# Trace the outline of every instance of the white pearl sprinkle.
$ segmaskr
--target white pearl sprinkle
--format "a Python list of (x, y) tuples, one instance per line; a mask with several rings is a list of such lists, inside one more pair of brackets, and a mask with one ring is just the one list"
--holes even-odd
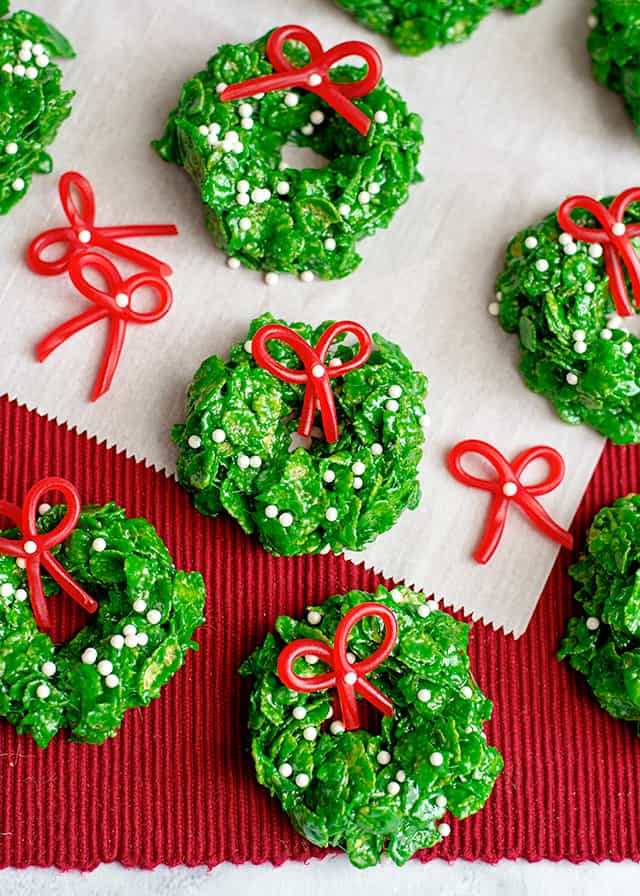
[(4, 65), (3, 63), (1, 70), (6, 73), (8, 74), (12, 74), (13, 72), (13, 65), (10, 63), (5, 63)]
[(18, 151), (18, 146), (16, 142), (10, 142), (5, 145), (5, 153), (8, 155), (15, 155)]
[(279, 277), (278, 273), (274, 272), (266, 272), (264, 276), (264, 281), (266, 285), (271, 286), (275, 285), (279, 282)]
[(396, 772), (396, 773), (395, 777), (398, 782), (403, 783), (406, 781), (406, 772), (401, 769)]
[(345, 731), (344, 723), (339, 720), (335, 720), (330, 725), (330, 733), (334, 735), (340, 734)]
[(626, 232), (626, 227), (624, 223), (620, 222), (616, 222), (612, 228), (612, 233), (617, 236), (623, 236)]
[(119, 679), (117, 675), (111, 674), (105, 677), (105, 685), (110, 689), (117, 687), (119, 683)]
[(311, 86), (319, 86), (322, 82), (322, 76), (317, 73), (312, 73), (308, 79), (308, 84)]
[(559, 235), (558, 240), (559, 244), (564, 247), (564, 246), (568, 245), (574, 241), (572, 237), (568, 232), (564, 232)]
[(380, 185), (376, 182), (371, 182), (368, 186), (368, 190), (371, 195), (378, 195), (381, 189)]
[(388, 765), (391, 760), (391, 756), (389, 752), (385, 750), (378, 751), (376, 758), (377, 762), (381, 765)]
[(388, 121), (388, 117), (387, 113), (383, 110), (379, 110), (374, 113), (374, 121), (379, 124), (383, 124)]
[(323, 112), (319, 110), (313, 110), (310, 115), (310, 119), (311, 123), (315, 125), (319, 125), (323, 123), (325, 119), (325, 116)]
[(325, 513), (325, 519), (329, 522), (335, 522), (338, 518), (338, 510), (334, 507), (329, 507)]
[(352, 472), (356, 475), (361, 476), (365, 472), (366, 468), (363, 462), (358, 460), (353, 463), (351, 467)]
[(329, 251), (334, 251), (336, 247), (336, 243), (335, 238), (329, 237), (324, 240), (324, 247)]
[(188, 446), (193, 449), (199, 449), (202, 443), (200, 436), (196, 435), (197, 434), (192, 434), (188, 439)]
[(138, 643), (137, 634), (126, 635), (125, 642), (126, 647), (132, 649), (137, 647)]
[(538, 271), (542, 273), (546, 272), (549, 268), (549, 262), (545, 259), (539, 259), (535, 262), (535, 266)]
[(506, 482), (502, 488), (503, 494), (508, 497), (512, 497), (516, 495), (518, 488), (517, 484), (514, 482)]
[(307, 726), (303, 731), (303, 736), (306, 741), (311, 742), (316, 741), (318, 733), (317, 729), (313, 726)]
[(81, 659), (84, 664), (91, 665), (95, 663), (97, 659), (97, 651), (93, 648), (89, 647), (81, 654)]
[(14, 591), (13, 585), (8, 582), (4, 582), (0, 587), (0, 596), (7, 598), (13, 595)]
[(38, 507), (38, 513), (39, 515), (43, 515), (47, 513), (51, 510), (51, 505), (46, 502), (42, 502)]
[(584, 289), (587, 294), (592, 294), (595, 292), (596, 288), (595, 284), (591, 281), (589, 281), (584, 285)]
[(118, 650), (123, 649), (125, 641), (122, 635), (116, 633), (110, 640), (110, 645), (114, 648)]
[(565, 380), (568, 384), (573, 386), (577, 385), (578, 381), (578, 377), (574, 372), (570, 372), (566, 374)]
[(35, 61), (37, 66), (41, 68), (47, 67), (50, 61), (48, 56), (44, 52), (36, 57)]
[(379, 443), (372, 443), (370, 450), (372, 455), (377, 456), (381, 456), (383, 453), (383, 446)]
[(52, 661), (45, 661), (42, 666), (41, 670), (44, 675), (48, 677), (53, 677), (56, 673), (57, 669), (56, 664)]
[(335, 481), (336, 476), (333, 470), (329, 469), (324, 472), (322, 478), (325, 483), (331, 483)]
[(401, 397), (403, 391), (401, 386), (397, 385), (391, 385), (388, 391), (389, 396), (394, 399)]
[(345, 203), (339, 204), (338, 210), (339, 214), (343, 217), (348, 217), (351, 212), (351, 207)]
[(225, 90), (228, 85), (223, 82), (221, 82), (216, 85), (216, 93), (220, 94)]
[(347, 651), (346, 656), (349, 663), (354, 664), (357, 660), (357, 659), (354, 653), (350, 651)]
[(356, 672), (350, 671), (345, 674), (344, 679), (345, 684), (352, 685), (356, 683), (358, 677)]
[(96, 537), (92, 543), (93, 550), (99, 553), (104, 551), (107, 546), (107, 541), (102, 537)]
[(363, 189), (358, 195), (358, 200), (361, 204), (365, 205), (369, 203), (371, 198), (369, 192)]
[(306, 136), (309, 136), (313, 134), (314, 130), (314, 128), (312, 124), (306, 124), (300, 128), (301, 133)]
[(251, 469), (259, 469), (262, 465), (262, 460), (258, 455), (254, 455), (250, 457), (249, 461)]
[(15, 595), (15, 599), (22, 602), (27, 600), (28, 595), (25, 589), (20, 588), (16, 590)]
[(124, 626), (122, 630), (123, 635), (128, 636), (136, 634), (137, 630), (137, 625), (130, 623)]
[(283, 196), (289, 194), (290, 190), (290, 184), (286, 181), (279, 181), (276, 185), (276, 191), (279, 195)]
[(198, 127), (198, 129), (199, 133), (203, 136), (208, 136), (209, 133), (209, 129), (206, 125), (202, 125)]
[(86, 244), (90, 242), (91, 238), (91, 233), (88, 229), (83, 229), (78, 232), (77, 237), (79, 242)]
[(445, 808), (447, 805), (447, 798), (443, 795), (438, 795), (435, 800), (436, 805), (440, 808)]
[(113, 669), (112, 663), (108, 660), (101, 660), (97, 666), (98, 673), (103, 677), (108, 675), (112, 673)]
[(289, 528), (293, 523), (293, 515), (289, 512), (282, 512), (279, 517), (279, 522), (283, 528)]
[(393, 588), (389, 593), (394, 602), (399, 603), (404, 600), (404, 596), (402, 592), (399, 588)]
[(297, 720), (304, 720), (307, 714), (307, 709), (303, 706), (296, 706), (292, 711), (293, 717)]
[(226, 264), (228, 268), (232, 270), (237, 270), (241, 265), (241, 261), (235, 257), (231, 256), (227, 258)]
[(318, 657), (312, 654), (306, 654), (304, 657), (305, 661), (310, 665), (315, 665), (318, 663), (319, 659)]
[(567, 244), (564, 248), (564, 253), (568, 256), (573, 256), (577, 253), (578, 249), (577, 245), (572, 242)]
[(596, 631), (600, 626), (600, 620), (596, 617), (588, 617), (585, 622), (586, 626), (589, 631)]
[(399, 794), (400, 790), (400, 784), (395, 781), (391, 781), (387, 786), (387, 791), (390, 795), (394, 796)]
[(250, 340), (246, 340), (243, 346), (244, 351), (248, 354), (252, 354), (252, 341)]
[(573, 346), (573, 350), (578, 354), (584, 354), (587, 350), (587, 344), (582, 341), (576, 341)]
[(310, 610), (307, 614), (307, 620), (309, 624), (313, 625), (317, 625), (322, 621), (322, 616), (320, 612), (316, 610)]
[(254, 124), (254, 120), (251, 118), (243, 118), (241, 121), (241, 127), (245, 130), (250, 130), (253, 128)]
[(13, 74), (16, 76), (21, 77), (25, 75), (25, 67), (23, 64), (19, 63), (13, 67)]
[(353, 488), (356, 490), (360, 490), (363, 486), (363, 482), (362, 478), (358, 477), (355, 477), (352, 484), (353, 484)]
[(527, 249), (532, 250), (536, 248), (538, 244), (538, 239), (534, 236), (529, 236), (525, 239), (524, 244)]
[(576, 341), (584, 341), (586, 337), (586, 331), (582, 329), (578, 329), (573, 331), (572, 338)]
[(142, 632), (137, 635), (138, 646), (147, 646), (149, 639), (147, 633)]
[(278, 515), (278, 507), (272, 504), (265, 507), (265, 514), (266, 518), (271, 519), (275, 519)]
[(32, 58), (32, 54), (29, 49), (25, 47), (19, 51), (18, 58), (23, 62), (29, 62)]
[(451, 833), (451, 828), (449, 824), (445, 822), (438, 825), (438, 831), (442, 837), (448, 837)]
[(324, 365), (320, 364), (316, 364), (311, 368), (311, 373), (314, 378), (322, 378), (325, 374), (325, 369)]
[(611, 339), (613, 334), (611, 329), (607, 328), (603, 328), (600, 332), (600, 338), (607, 341)]
[(394, 399), (390, 399), (385, 403), (385, 407), (387, 411), (394, 413), (399, 410), (399, 406), (398, 402)]
[(294, 93), (289, 93), (285, 95), (284, 100), (285, 105), (289, 107), (289, 108), (293, 108), (298, 105), (299, 101), (299, 96)]
[(24, 179), (19, 177), (13, 181), (11, 186), (14, 191), (19, 192), (23, 190), (25, 186), (25, 182)]
[(489, 314), (494, 317), (499, 315), (500, 311), (500, 304), (497, 302), (491, 302), (487, 307)]
[(251, 227), (251, 219), (247, 218), (248, 217), (244, 217), (239, 220), (239, 226), (240, 230), (244, 232), (248, 231)]
[(241, 118), (250, 118), (253, 114), (253, 108), (250, 104), (246, 103), (241, 103), (238, 108), (238, 111)]
[(590, 14), (587, 19), (587, 23), (588, 27), (592, 29), (596, 27), (598, 23), (598, 19), (596, 15)]
[(289, 763), (285, 762), (280, 765), (278, 770), (280, 775), (285, 778), (289, 778), (293, 772), (293, 768)]
[(161, 612), (157, 609), (152, 609), (146, 613), (146, 618), (150, 624), (158, 624), (161, 619)]
[(218, 443), (219, 444), (223, 443), (226, 439), (226, 434), (223, 429), (218, 428), (213, 431), (212, 435), (212, 439), (214, 443)]
[(310, 780), (308, 775), (304, 773), (300, 773), (296, 776), (295, 781), (296, 785), (301, 788), (304, 788), (308, 786)]
[(243, 454), (239, 454), (236, 460), (237, 466), (242, 470), (246, 470), (250, 465), (250, 459), (247, 455)]
[(626, 341), (622, 343), (621, 347), (623, 354), (627, 355), (631, 354), (633, 350), (633, 346), (631, 342)]
[(115, 301), (119, 308), (126, 308), (129, 304), (129, 297), (124, 293), (118, 293), (115, 297)]
[(238, 193), (236, 196), (236, 203), (242, 207), (246, 207), (250, 203), (251, 199), (247, 193)]
[(471, 699), (473, 695), (473, 692), (471, 687), (467, 685), (466, 685), (461, 688), (461, 692), (460, 692), (463, 698), (467, 699)]
[(307, 283), (311, 282), (316, 278), (313, 272), (307, 270), (300, 273), (299, 278), (302, 282)]
[(417, 611), (418, 615), (422, 618), (426, 618), (430, 615), (430, 611), (429, 607), (425, 604), (418, 605)]
[(442, 753), (435, 751), (429, 755), (429, 760), (430, 764), (435, 767), (439, 767), (443, 765), (444, 759)]
[(598, 259), (602, 257), (603, 253), (603, 249), (601, 245), (596, 243), (597, 244), (592, 244), (589, 248), (589, 255), (594, 259)]
[(419, 701), (425, 703), (429, 702), (431, 698), (431, 691), (425, 688), (421, 688), (417, 693), (417, 697)]
[(43, 683), (38, 686), (36, 690), (36, 696), (40, 699), (47, 699), (50, 695), (51, 691), (49, 686)]

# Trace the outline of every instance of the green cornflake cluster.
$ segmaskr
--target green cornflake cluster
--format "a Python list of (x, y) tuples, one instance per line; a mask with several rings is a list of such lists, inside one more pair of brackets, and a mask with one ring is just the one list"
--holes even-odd
[(541, 2), (541, 0), (336, 0), (337, 4), (355, 15), (362, 24), (374, 31), (390, 37), (401, 52), (410, 55), (418, 55), (439, 46), (462, 41), (470, 37), (483, 19), (494, 9), (511, 9), (517, 13), (524, 13)]
[(588, 39), (588, 49), (592, 58), (593, 73), (596, 80), (613, 91), (622, 95), (627, 109), (640, 134), (640, 3), (635, 0), (597, 0), (590, 21), (592, 29)]
[[(358, 590), (332, 597), (319, 607), (310, 608), (305, 621), (279, 616), (275, 630), (241, 667), (240, 674), (254, 676), (249, 718), (257, 780), (276, 796), (297, 830), (314, 844), (344, 848), (355, 867), (375, 866), (385, 850), (396, 864), (403, 864), (419, 849), (431, 847), (449, 833), (448, 823), (439, 824), (446, 812), (463, 819), (483, 808), (504, 763), (497, 749), (487, 745), (482, 723), (491, 716), (492, 705), (472, 678), (467, 650), (469, 626), (438, 610), (436, 604), (404, 587), (388, 591), (381, 586), (374, 596)], [(332, 644), (338, 623), (351, 608), (372, 599), (391, 608), (397, 616), (400, 637), (390, 657), (366, 677), (394, 703), (394, 716), (382, 718), (379, 735), (363, 729), (347, 732), (332, 715), (332, 691), (302, 694), (286, 688), (276, 675), (277, 658), (284, 645), (302, 637)], [(379, 645), (385, 632), (379, 618), (367, 617), (353, 628), (348, 648), (359, 661), (368, 658)], [(328, 670), (322, 662), (309, 663), (306, 657), (295, 662), (295, 673), (308, 678)]]
[[(277, 556), (319, 552), (329, 547), (335, 552), (360, 549), (393, 526), (405, 508), (415, 509), (420, 499), (418, 472), (424, 438), (423, 427), (429, 423), (423, 404), (427, 391), (427, 378), (413, 367), (397, 346), (374, 334), (374, 351), (365, 365), (331, 381), (340, 431), (339, 441), (328, 445), (320, 428), (314, 428), (310, 441), (294, 449), (305, 386), (287, 384), (256, 365), (251, 353), (251, 337), (261, 326), (276, 320), (268, 313), (252, 322), (247, 340), (232, 347), (228, 363), (215, 356), (205, 360), (195, 375), (187, 394), (186, 424), (174, 427), (172, 437), (180, 449), (177, 466), (179, 483), (194, 495), (195, 508), (213, 517), (225, 509), (247, 533), (257, 532), (263, 545)], [(300, 368), (299, 358), (283, 343), (269, 341), (269, 352), (277, 361), (293, 368)], [(356, 350), (346, 336), (335, 340), (327, 359), (351, 360)], [(329, 323), (314, 328), (301, 322), (290, 326), (314, 346)]]
[[(74, 92), (61, 90), (61, 69), (52, 61), (53, 57), (73, 58), (75, 54), (71, 46), (63, 36), (39, 17), (29, 12), (19, 10), (9, 18), (0, 18), (0, 215), (5, 214), (26, 194), (33, 173), (50, 173), (54, 164), (45, 149), (55, 138), (62, 122), (69, 116)], [(9, 0), (0, 0), (0, 17), (5, 16), (9, 10)]]
[[(555, 212), (543, 221), (517, 234), (508, 245), (504, 269), (497, 282), (497, 303), (489, 309), (498, 314), (501, 326), (506, 332), (519, 334), (521, 353), (520, 368), (528, 388), (550, 399), (563, 421), (574, 424), (587, 423), (617, 444), (640, 443), (640, 356), (637, 338), (628, 331), (616, 313), (610, 290), (601, 246), (574, 241), (560, 230)], [(573, 212), (573, 219), (583, 226), (596, 227), (600, 226), (586, 211)], [(640, 204), (630, 205), (625, 218), (626, 223), (640, 221)], [(640, 241), (633, 240), (636, 249), (640, 249)]]
[(614, 717), (640, 723), (640, 495), (632, 494), (599, 511), (595, 516), (587, 537), (586, 549), (579, 562), (569, 570), (579, 587), (575, 595), (586, 615), (570, 618), (558, 655), (560, 660), (568, 658), (572, 667), (585, 676), (601, 706)]
[[(164, 136), (153, 144), (163, 159), (184, 166), (199, 188), (205, 208), (205, 223), (216, 245), (235, 260), (252, 269), (339, 278), (351, 273), (362, 260), (356, 250), (357, 242), (388, 225), (397, 209), (408, 199), (409, 185), (422, 179), (417, 170), (422, 140), (420, 116), (408, 112), (404, 99), (382, 81), (369, 95), (353, 102), (373, 119), (366, 138), (315, 94), (303, 90), (279, 91), (237, 102), (221, 102), (220, 87), (274, 72), (265, 54), (266, 36), (252, 44), (223, 45), (209, 61), (206, 69), (185, 82), (177, 108), (170, 114)], [(329, 160), (325, 168), (292, 169), (281, 163), (281, 150), (286, 143), (309, 148)], [(364, 70), (350, 65), (332, 69), (332, 79), (345, 82), (361, 78)], [(287, 43), (287, 56), (299, 68), (308, 62), (307, 53), (296, 44)]]
[[(69, 573), (100, 605), (90, 622), (69, 641), (59, 647), (36, 626), (29, 599), (26, 575), (13, 558), (0, 555), (0, 713), (22, 734), (28, 732), (43, 749), (61, 728), (69, 728), (71, 740), (99, 744), (116, 735), (127, 709), (148, 705), (184, 662), (189, 648), (198, 649), (190, 637), (203, 620), (205, 592), (200, 574), (179, 572), (152, 525), (144, 519), (128, 519), (121, 508), (112, 503), (83, 509), (77, 525), (65, 542), (51, 552)], [(61, 520), (65, 508), (57, 505), (38, 519), (38, 531), (48, 532)], [(43, 570), (42, 578), (46, 595), (56, 593), (60, 588)], [(12, 538), (19, 537), (17, 529), (2, 534)]]

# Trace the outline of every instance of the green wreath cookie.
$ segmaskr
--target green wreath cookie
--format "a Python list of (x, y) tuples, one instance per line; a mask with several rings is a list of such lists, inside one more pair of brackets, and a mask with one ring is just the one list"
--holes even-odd
[[(39, 17), (29, 12), (19, 11), (7, 19), (0, 19), (0, 214), (6, 214), (26, 193), (33, 173), (48, 173), (53, 169), (52, 161), (45, 149), (54, 139), (62, 122), (69, 116), (74, 92), (63, 91), (61, 87), (61, 69), (51, 61), (53, 57), (73, 58), (75, 54), (71, 46), (63, 36)], [(9, 12), (9, 0), (0, 0), (0, 17)]]
[[(428, 380), (410, 364), (398, 347), (374, 333), (374, 350), (364, 366), (331, 380), (340, 438), (330, 445), (317, 424), (307, 440), (293, 435), (300, 419), (306, 387), (284, 382), (256, 364), (252, 354), (252, 338), (263, 325), (278, 323), (269, 313), (253, 321), (246, 340), (233, 346), (227, 363), (215, 356), (206, 359), (197, 372), (187, 394), (186, 423), (173, 428), (173, 440), (180, 447), (177, 466), (179, 483), (193, 494), (196, 509), (212, 517), (224, 510), (235, 518), (246, 533), (256, 532), (265, 548), (278, 556), (362, 548), (392, 526), (406, 508), (415, 509), (420, 499), (418, 469), (424, 440), (423, 427), (430, 423), (424, 408)], [(355, 350), (344, 334), (332, 342), (327, 360), (328, 367), (354, 358)], [(271, 356), (288, 367), (299, 368), (301, 360), (285, 344), (270, 342)], [(294, 323), (290, 328), (314, 346), (327, 328), (326, 322), (316, 329), (304, 323)]]
[[(342, 277), (353, 271), (361, 261), (355, 244), (389, 223), (397, 209), (408, 199), (409, 185), (422, 179), (416, 170), (422, 143), (420, 116), (409, 112), (401, 96), (382, 81), (367, 96), (352, 101), (373, 120), (366, 138), (315, 94), (301, 89), (280, 90), (241, 101), (221, 101), (220, 94), (226, 86), (274, 72), (265, 52), (267, 35), (252, 44), (222, 45), (203, 70), (184, 84), (177, 108), (170, 114), (164, 136), (153, 144), (163, 158), (183, 166), (197, 184), (204, 204), (206, 225), (216, 245), (229, 254), (229, 267), (245, 266), (267, 272), (267, 283), (276, 282), (276, 272), (298, 273), (305, 282), (316, 276), (329, 279)], [(325, 168), (292, 169), (281, 162), (281, 150), (286, 143), (309, 148), (329, 160)], [(351, 82), (363, 77), (363, 69), (345, 64), (330, 70), (333, 82)], [(290, 41), (285, 46), (287, 59), (298, 68), (308, 63), (307, 51)]]
[[(68, 729), (72, 740), (98, 744), (117, 734), (127, 709), (148, 705), (183, 664), (189, 648), (198, 649), (190, 637), (203, 620), (204, 587), (200, 574), (177, 571), (165, 546), (150, 523), (143, 519), (128, 519), (122, 509), (111, 502), (103, 507), (84, 507), (73, 531), (51, 552), (64, 571), (99, 605), (96, 614), (70, 641), (58, 646), (36, 625), (24, 560), (0, 553), (0, 713), (22, 734), (29, 733), (40, 747), (45, 747), (60, 729)], [(43, 505), (37, 524), (38, 533), (51, 532), (61, 525), (65, 507)], [(60, 591), (59, 585), (43, 571), (41, 579), (45, 596)], [(19, 538), (17, 529), (1, 533), (2, 541)], [(23, 545), (28, 556), (30, 550), (28, 541)]]
[[(430, 847), (450, 833), (449, 823), (441, 821), (446, 812), (464, 819), (483, 807), (504, 764), (498, 750), (487, 745), (483, 727), (493, 707), (472, 678), (467, 650), (469, 626), (438, 610), (436, 604), (406, 588), (380, 589), (373, 595), (357, 591), (331, 597), (320, 606), (308, 609), (306, 620), (298, 621), (283, 615), (276, 620), (275, 630), (241, 667), (240, 674), (253, 676), (249, 721), (253, 757), (258, 781), (278, 799), (297, 830), (316, 845), (344, 848), (354, 866), (374, 866), (385, 850), (396, 864), (403, 864), (419, 849)], [(345, 731), (334, 689), (302, 693), (283, 685), (278, 661), (284, 646), (303, 638), (333, 646), (339, 624), (357, 607), (370, 601), (391, 610), (397, 619), (398, 637), (391, 655), (366, 675), (368, 682), (392, 703), (392, 716), (383, 716), (378, 734), (362, 728)], [(355, 670), (381, 648), (385, 629), (370, 610), (351, 628), (346, 657)], [(305, 679), (332, 671), (304, 645), (309, 652), (295, 661), (295, 674)], [(361, 712), (365, 702), (357, 700)]]
[(336, 0), (337, 4), (354, 15), (364, 25), (374, 31), (390, 37), (401, 52), (410, 55), (418, 55), (437, 46), (463, 41), (471, 36), (483, 19), (495, 8), (509, 8), (518, 13), (524, 13), (541, 2), (541, 0)]
[(618, 0), (597, 0), (588, 22), (592, 29), (588, 39), (588, 49), (592, 58), (592, 68), (595, 79), (606, 87), (622, 96), (626, 107), (639, 133), (640, 133), (640, 4), (632, 0), (625, 2)]
[(587, 536), (586, 548), (579, 562), (569, 569), (578, 586), (575, 596), (585, 613), (570, 619), (558, 655), (560, 660), (567, 658), (574, 669), (586, 676), (590, 686), (603, 709), (617, 718), (640, 722), (640, 604), (638, 598), (638, 583), (640, 579), (640, 495), (632, 494), (599, 511), (593, 521)]
[[(507, 333), (518, 333), (521, 352), (520, 369), (527, 387), (551, 400), (562, 420), (571, 424), (586, 423), (618, 444), (640, 442), (640, 361), (637, 338), (629, 333), (617, 312), (606, 269), (603, 245), (576, 240), (559, 225), (556, 211), (542, 221), (518, 233), (509, 243), (503, 271), (498, 278), (496, 300), (488, 307), (491, 313), (499, 316), (500, 325)], [(640, 203), (628, 205), (623, 218), (629, 233), (634, 233), (640, 218)], [(585, 210), (573, 212), (573, 221), (585, 228), (602, 228), (602, 223)], [(640, 244), (635, 236), (628, 242), (636, 253)], [(609, 197), (601, 205), (609, 208), (612, 201)]]

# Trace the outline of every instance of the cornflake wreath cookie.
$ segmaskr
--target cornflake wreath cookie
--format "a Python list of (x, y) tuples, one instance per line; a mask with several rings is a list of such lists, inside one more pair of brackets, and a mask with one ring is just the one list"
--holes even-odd
[[(464, 819), (483, 807), (503, 766), (498, 749), (487, 745), (483, 727), (493, 707), (472, 678), (467, 650), (469, 626), (438, 610), (436, 603), (403, 587), (387, 591), (383, 586), (373, 595), (358, 591), (332, 597), (319, 607), (308, 607), (306, 619), (299, 621), (282, 615), (264, 642), (241, 667), (240, 672), (253, 677), (249, 721), (253, 757), (258, 781), (278, 799), (297, 830), (316, 845), (344, 848), (354, 866), (374, 866), (385, 851), (399, 865), (404, 864), (418, 849), (429, 848), (451, 832), (446, 813)], [(363, 728), (365, 700), (384, 712), (378, 730), (375, 710), (367, 714), (368, 725)]]
[(575, 596), (584, 613), (570, 619), (558, 655), (561, 660), (567, 658), (574, 669), (586, 676), (590, 686), (603, 709), (617, 718), (640, 722), (640, 607), (637, 596), (640, 573), (640, 495), (631, 494), (600, 510), (596, 515), (589, 530), (584, 554), (569, 572), (578, 584)]
[(589, 19), (589, 24), (592, 29), (588, 39), (588, 49), (592, 59), (592, 68), (595, 79), (604, 86), (617, 93), (621, 94), (628, 112), (640, 134), (640, 5), (636, 2), (620, 2), (620, 0), (598, 0)]
[[(53, 167), (51, 158), (45, 149), (55, 138), (62, 122), (69, 116), (74, 92), (61, 90), (61, 69), (51, 60), (55, 57), (73, 58), (75, 54), (70, 44), (61, 34), (39, 17), (30, 12), (20, 11), (5, 19), (0, 19), (0, 215), (8, 212), (26, 193), (33, 173), (49, 173)], [(9, 12), (9, 0), (0, 0), (0, 18)]]
[(511, 9), (517, 13), (524, 13), (541, 2), (541, 0), (335, 0), (339, 6), (352, 13), (364, 25), (374, 31), (390, 37), (403, 54), (418, 55), (439, 46), (462, 41), (470, 37), (484, 18), (495, 9)]
[(539, 223), (517, 233), (508, 246), (504, 269), (497, 282), (496, 301), (489, 305), (490, 314), (497, 315), (504, 331), (519, 334), (521, 353), (520, 369), (527, 387), (551, 400), (562, 420), (574, 424), (585, 422), (617, 444), (640, 442), (640, 363), (637, 338), (624, 326), (624, 317), (634, 313), (640, 299), (640, 262), (638, 255), (640, 228), (640, 189), (634, 188), (600, 202), (585, 196), (569, 197), (558, 210)]
[[(200, 574), (177, 571), (166, 548), (151, 524), (143, 519), (129, 519), (116, 503), (81, 508), (76, 490), (64, 480), (50, 479), (36, 484), (28, 493), (23, 509), (0, 501), (0, 512), (15, 521), (19, 526), (0, 535), (0, 713), (22, 734), (28, 733), (43, 749), (60, 729), (68, 729), (71, 740), (99, 744), (116, 735), (127, 709), (148, 705), (183, 664), (189, 648), (198, 649), (190, 637), (203, 620), (205, 592)], [(70, 641), (58, 646), (50, 638), (46, 596), (61, 590), (95, 616)], [(48, 506), (41, 498), (53, 491), (63, 493), (67, 505)]]
[[(209, 61), (206, 70), (194, 75), (183, 87), (178, 106), (170, 115), (163, 138), (153, 144), (163, 159), (182, 165), (197, 184), (204, 204), (206, 225), (216, 245), (229, 255), (228, 263), (233, 269), (241, 265), (266, 272), (266, 283), (276, 283), (278, 272), (296, 273), (307, 283), (316, 276), (329, 279), (342, 277), (353, 271), (361, 261), (355, 244), (389, 223), (397, 209), (408, 199), (409, 186), (423, 178), (416, 172), (422, 141), (420, 116), (409, 112), (403, 98), (382, 80), (364, 96), (359, 95), (369, 78), (367, 69), (342, 64), (331, 69), (330, 79), (313, 70), (299, 86), (264, 93), (256, 87), (256, 94), (237, 100), (224, 100), (225, 88), (235, 95), (237, 84), (264, 76), (281, 79), (270, 60), (280, 61), (287, 83), (301, 83), (300, 69), (308, 65), (319, 69), (335, 48), (325, 54), (312, 32), (295, 26), (286, 26), (250, 44), (223, 45)], [(281, 150), (287, 143), (309, 148), (329, 160), (325, 168), (290, 169), (281, 159)], [(371, 60), (380, 60), (374, 49), (357, 41), (355, 52)], [(366, 119), (368, 128), (365, 136), (343, 114), (354, 116), (356, 121)], [(319, 96), (334, 98), (341, 113)], [(278, 38), (289, 33), (300, 36), (295, 42)], [(267, 56), (267, 43), (276, 40)]]
[[(173, 439), (179, 447), (178, 482), (193, 494), (196, 509), (213, 517), (225, 509), (247, 533), (256, 532), (266, 549), (281, 556), (342, 549), (359, 550), (393, 525), (405, 509), (415, 509), (420, 499), (418, 472), (424, 439), (423, 428), (431, 423), (424, 408), (428, 379), (413, 368), (397, 346), (374, 333), (372, 340), (360, 325), (348, 321), (314, 327), (300, 322), (287, 327), (268, 313), (252, 322), (247, 339), (232, 347), (229, 362), (213, 356), (202, 363), (187, 393), (186, 423), (173, 428)], [(258, 365), (254, 358), (260, 329), (261, 356), (283, 379)], [(360, 344), (352, 345), (351, 334), (356, 333)], [(275, 334), (263, 341), (263, 334)]]

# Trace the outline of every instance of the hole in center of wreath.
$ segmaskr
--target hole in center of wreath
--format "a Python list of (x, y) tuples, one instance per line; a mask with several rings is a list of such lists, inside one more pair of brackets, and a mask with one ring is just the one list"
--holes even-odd
[(306, 168), (317, 169), (326, 168), (329, 164), (329, 160), (323, 156), (317, 153), (311, 147), (302, 147), (287, 143), (282, 147), (281, 154), (282, 163), (288, 168), (298, 170), (302, 170)]
[(61, 591), (46, 598), (51, 624), (51, 631), (50, 635), (53, 642), (58, 648), (75, 637), (79, 631), (91, 622), (97, 614), (88, 613)]

